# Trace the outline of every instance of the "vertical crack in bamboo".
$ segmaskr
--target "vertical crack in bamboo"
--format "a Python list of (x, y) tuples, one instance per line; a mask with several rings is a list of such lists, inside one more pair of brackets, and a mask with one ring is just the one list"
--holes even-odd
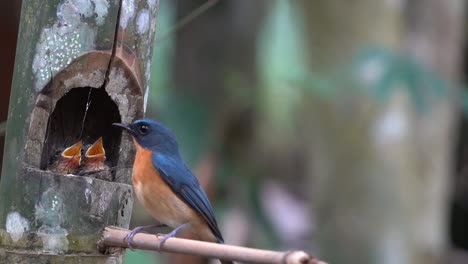
[[(169, 238), (160, 249), (160, 239), (157, 235), (139, 233), (135, 236), (132, 244), (133, 248), (138, 249), (188, 254), (201, 256), (211, 258), (236, 261), (253, 263), (294, 264), (327, 264), (314, 257), (309, 255), (303, 251), (296, 251), (280, 252), (268, 250), (264, 250), (235, 246), (178, 238)], [(124, 240), (125, 236), (129, 233), (129, 230), (123, 229), (116, 227), (107, 227), (104, 231), (101, 239), (98, 243), (99, 248), (104, 250), (108, 247), (128, 247)]]
[(102, 88), (106, 88), (107, 85), (109, 81), (109, 77), (111, 69), (111, 66), (114, 60), (116, 52), (118, 39), (121, 15), (122, 10), (122, 6), (123, 0), (119, 0), (119, 4), (117, 12), (117, 16), (114, 33), (112, 46), (111, 55), (106, 71), (104, 81), (102, 85)]

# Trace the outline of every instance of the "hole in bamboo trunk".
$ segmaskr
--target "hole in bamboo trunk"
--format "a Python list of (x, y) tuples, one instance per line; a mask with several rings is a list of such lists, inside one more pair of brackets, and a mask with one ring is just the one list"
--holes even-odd
[[(114, 174), (111, 168), (115, 168), (117, 165), (121, 135), (121, 131), (112, 126), (112, 123), (121, 122), (121, 118), (117, 106), (104, 89), (99, 89), (86, 87), (72, 89), (57, 101), (56, 105), (48, 121), (45, 141), (43, 147), (40, 168), (43, 170), (50, 169), (58, 159), (63, 150), (81, 140), (82, 144), (80, 156), (82, 165), (73, 172), (75, 174), (86, 173), (85, 177), (101, 170), (107, 170)], [(101, 137), (104, 151), (106, 168), (86, 169), (83, 166), (84, 163), (91, 160), (91, 158), (86, 159), (85, 155), (96, 159), (96, 154), (100, 154), (100, 150), (95, 147), (91, 148), (93, 144)]]
[[(55, 74), (48, 84), (41, 88), (37, 94), (36, 103), (29, 117), (30, 124), (26, 140), (24, 164), (28, 167), (44, 170), (63, 175), (70, 174), (85, 176), (122, 183), (130, 183), (131, 167), (133, 160), (134, 150), (131, 138), (110, 125), (114, 122), (128, 123), (143, 115), (143, 91), (140, 86), (139, 78), (140, 74), (138, 61), (134, 54), (128, 53), (123, 50), (118, 50), (110, 65), (111, 53), (107, 51), (95, 51), (84, 54), (70, 63), (67, 67)], [(104, 153), (106, 158), (107, 173), (97, 173), (106, 169), (94, 166), (82, 168), (69, 168), (68, 163), (81, 166), (91, 164), (83, 161), (85, 157), (96, 162), (101, 160)], [(57, 157), (63, 158), (67, 163), (63, 166), (51, 166)], [(103, 87), (108, 73), (108, 83)], [(102, 136), (102, 148), (99, 140)], [(93, 143), (94, 147), (88, 151)]]

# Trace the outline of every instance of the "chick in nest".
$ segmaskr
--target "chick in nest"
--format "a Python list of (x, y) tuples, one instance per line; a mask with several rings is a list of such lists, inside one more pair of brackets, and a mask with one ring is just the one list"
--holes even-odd
[(78, 174), (81, 175), (95, 178), (108, 181), (112, 181), (112, 175), (110, 167), (107, 165), (104, 146), (103, 145), (103, 140), (101, 136), (99, 139), (95, 141), (92, 145), (89, 146), (84, 154), (84, 158), (82, 162), (82, 165), (79, 170)]
[(78, 141), (78, 142), (58, 153), (52, 157), (52, 161), (50, 163), (49, 170), (59, 174), (64, 175), (71, 173), (75, 173), (77, 169), (81, 162), (81, 154), (82, 140)]

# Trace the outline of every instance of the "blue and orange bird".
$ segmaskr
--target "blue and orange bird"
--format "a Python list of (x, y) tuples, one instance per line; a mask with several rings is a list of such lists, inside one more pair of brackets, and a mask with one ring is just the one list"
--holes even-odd
[[(136, 147), (136, 154), (132, 174), (132, 180), (136, 196), (150, 214), (162, 224), (172, 227), (173, 231), (163, 236), (161, 246), (169, 238), (175, 236), (177, 232), (189, 233), (193, 239), (211, 242), (224, 243), (222, 235), (219, 229), (210, 203), (206, 194), (201, 187), (197, 179), (192, 173), (180, 156), (177, 142), (175, 136), (169, 129), (159, 122), (146, 118), (137, 120), (130, 124), (113, 123), (114, 125), (124, 128), (133, 136), (133, 140)], [(126, 238), (127, 243), (130, 248), (134, 235), (147, 227), (135, 227)], [(230, 261), (222, 261), (222, 263), (234, 263)]]

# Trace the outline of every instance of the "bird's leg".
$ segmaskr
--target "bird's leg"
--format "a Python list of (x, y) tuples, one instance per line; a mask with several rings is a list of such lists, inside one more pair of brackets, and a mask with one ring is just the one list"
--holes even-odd
[(162, 248), (162, 247), (168, 238), (175, 237), (176, 233), (181, 229), (187, 225), (187, 223), (183, 223), (185, 224), (182, 224), (169, 233), (167, 234), (158, 234), (158, 236), (160, 235), (163, 237), (160, 240), (160, 248)]
[(129, 249), (134, 250), (134, 249), (132, 246), (133, 241), (133, 237), (138, 233), (145, 230), (145, 229), (161, 227), (165, 227), (167, 225), (161, 224), (154, 224), (156, 225), (140, 226), (136, 227), (124, 237), (124, 242), (126, 242)]

